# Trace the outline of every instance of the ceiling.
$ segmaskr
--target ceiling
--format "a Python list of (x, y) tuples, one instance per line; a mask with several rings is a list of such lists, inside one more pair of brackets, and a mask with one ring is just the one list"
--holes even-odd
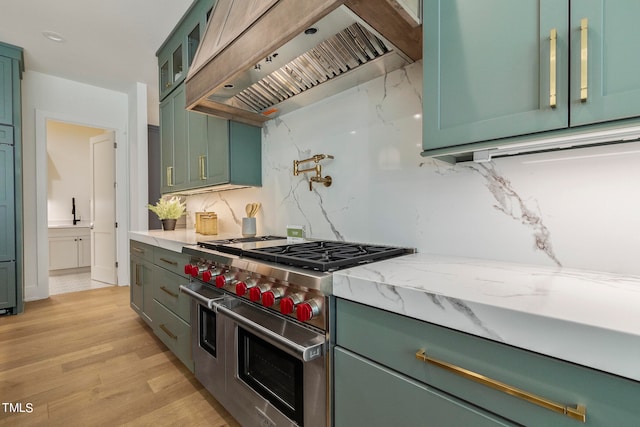
[[(136, 82), (146, 83), (148, 92), (148, 121), (152, 124), (158, 124), (158, 79), (155, 53), (193, 1), (191, 0), (2, 0), (0, 18), (0, 41), (24, 48), (26, 70), (35, 71), (104, 88), (122, 92), (130, 92)], [(42, 35), (47, 31), (58, 33), (66, 40), (60, 43), (49, 40)]]

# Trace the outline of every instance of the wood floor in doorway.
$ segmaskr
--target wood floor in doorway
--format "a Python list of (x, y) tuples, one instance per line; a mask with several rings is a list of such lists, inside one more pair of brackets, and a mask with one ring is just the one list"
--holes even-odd
[(156, 426), (172, 425), (191, 426), (239, 427), (238, 423), (209, 394), (186, 368), (155, 336), (151, 330), (129, 306), (129, 287), (110, 287), (52, 296), (47, 299), (26, 303), (25, 314), (0, 317), (0, 426), (137, 426), (141, 425)]

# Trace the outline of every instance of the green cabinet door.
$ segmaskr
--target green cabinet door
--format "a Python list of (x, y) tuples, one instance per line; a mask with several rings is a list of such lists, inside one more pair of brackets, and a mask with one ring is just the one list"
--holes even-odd
[(10, 309), (16, 306), (16, 274), (15, 267), (16, 263), (14, 261), (4, 262), (0, 262), (0, 310)]
[(457, 426), (509, 426), (516, 425), (438, 390), (416, 381), (337, 346), (334, 351), (335, 375), (335, 427), (366, 426), (370, 427)]
[(153, 269), (152, 264), (136, 256), (130, 256), (130, 305), (141, 317), (149, 326), (153, 326), (153, 291), (152, 287), (153, 273)]
[(184, 85), (181, 85), (164, 100), (160, 105), (160, 114), (161, 154), (161, 189), (162, 193), (167, 193), (182, 190), (187, 187), (188, 162), (187, 142), (188, 138), (188, 131), (187, 112), (185, 109), (185, 98)]
[[(15, 261), (16, 256), (15, 217), (15, 209), (14, 166), (14, 159), (13, 146), (0, 143), (0, 245), (0, 262), (10, 262)], [(14, 280), (9, 286), (15, 287), (15, 277)]]
[(233, 184), (253, 186), (261, 186), (262, 180), (261, 141), (261, 128), (237, 122), (229, 122), (229, 157), (230, 179)]
[(230, 124), (228, 120), (210, 116), (207, 119), (207, 144), (208, 154), (206, 160), (206, 173), (208, 185), (216, 185), (230, 182), (229, 148), (230, 142), (229, 128)]
[(13, 84), (12, 73), (13, 61), (11, 58), (0, 56), (0, 124), (5, 124), (9, 125), (13, 124), (13, 98), (12, 94), (13, 90)]
[[(587, 124), (631, 117), (640, 116), (640, 58), (638, 51), (640, 40), (640, 26), (637, 21), (640, 16), (640, 1), (581, 0), (571, 2), (571, 11), (570, 34), (572, 55), (570, 67), (571, 71), (571, 126)], [(586, 100), (581, 100), (582, 73), (586, 69)], [(579, 53), (585, 40), (588, 56), (584, 61)], [(582, 30), (582, 21), (585, 17), (587, 21), (586, 29)], [(584, 31), (586, 39), (583, 41), (582, 35)]]
[[(423, 144), (425, 150), (447, 147), (548, 130), (568, 127), (568, 42), (567, 38), (568, 16), (568, 0), (424, 0), (423, 47), (424, 51)], [(556, 73), (555, 90), (557, 94), (555, 109), (550, 105), (551, 77), (554, 69)], [(553, 28), (557, 31), (555, 63), (553, 68), (550, 33)]]

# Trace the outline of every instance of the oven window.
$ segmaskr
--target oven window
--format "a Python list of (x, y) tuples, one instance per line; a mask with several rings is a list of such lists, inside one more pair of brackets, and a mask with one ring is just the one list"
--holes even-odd
[(216, 313), (209, 309), (201, 305), (198, 305), (200, 314), (199, 319), (199, 335), (200, 347), (202, 348), (214, 357), (216, 357)]
[(247, 331), (238, 327), (238, 364), (239, 376), (243, 381), (267, 400), (289, 418), (301, 426), (303, 425), (303, 362), (268, 343)]

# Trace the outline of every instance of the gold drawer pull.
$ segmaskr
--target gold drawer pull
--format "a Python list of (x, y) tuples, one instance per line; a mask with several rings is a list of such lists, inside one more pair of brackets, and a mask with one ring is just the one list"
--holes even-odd
[(137, 253), (139, 253), (144, 254), (145, 252), (144, 250), (139, 248), (133, 247), (132, 246), (131, 250)]
[(550, 92), (550, 108), (556, 108), (557, 104), (557, 91), (556, 89), (557, 85), (556, 81), (557, 67), (557, 31), (554, 27), (554, 29), (550, 30)]
[(159, 327), (164, 333), (172, 339), (176, 341), (178, 337), (169, 330), (164, 324), (160, 324)]
[(581, 47), (580, 51), (581, 63), (581, 71), (580, 94), (580, 98), (581, 102), (586, 102), (588, 97), (588, 18), (582, 18), (580, 27), (581, 33)]
[(173, 266), (177, 266), (179, 264), (175, 261), (170, 260), (161, 257), (160, 260), (164, 262)]
[(416, 359), (439, 367), (468, 379), (484, 385), (542, 407), (567, 416), (571, 418), (586, 423), (586, 408), (583, 404), (575, 407), (566, 406), (508, 385), (477, 373), (437, 359), (427, 356), (425, 350), (419, 350), (416, 354)]
[(177, 299), (179, 295), (172, 292), (164, 286), (161, 286), (160, 289), (172, 297)]

